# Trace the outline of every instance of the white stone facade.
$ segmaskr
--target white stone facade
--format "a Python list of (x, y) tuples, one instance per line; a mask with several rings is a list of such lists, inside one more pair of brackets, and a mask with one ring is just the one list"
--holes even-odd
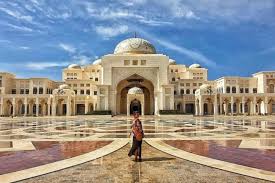
[[(73, 64), (64, 69), (62, 74), (63, 82), (58, 82), (43, 78), (37, 78), (21, 79), (17, 78), (12, 73), (0, 72), (0, 116), (43, 116), (70, 115), (88, 114), (97, 111), (110, 111), (114, 115), (130, 115), (134, 110), (138, 110), (141, 114), (148, 115), (159, 115), (161, 110), (176, 110), (182, 113), (201, 115), (223, 114), (227, 115), (240, 114), (270, 114), (275, 113), (275, 71), (267, 72), (260, 72), (255, 74), (251, 77), (225, 77), (212, 81), (208, 81), (207, 76), (208, 69), (202, 67), (198, 64), (194, 64), (188, 67), (184, 65), (178, 65), (175, 60), (170, 59), (168, 56), (157, 53), (153, 45), (147, 41), (139, 38), (131, 38), (123, 41), (116, 46), (114, 53), (103, 56), (91, 64), (84, 66)], [(130, 88), (138, 88), (144, 93), (132, 93)]]

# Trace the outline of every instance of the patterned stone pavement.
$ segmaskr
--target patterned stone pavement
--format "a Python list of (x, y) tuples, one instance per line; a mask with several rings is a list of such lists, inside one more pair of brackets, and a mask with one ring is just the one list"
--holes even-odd
[(191, 162), (174, 157), (157, 150), (145, 143), (143, 145), (143, 162), (134, 162), (133, 159), (128, 158), (127, 153), (130, 147), (129, 145), (105, 157), (73, 167), (56, 172), (26, 180), (20, 182), (23, 183), (29, 183), (60, 182), (64, 183), (87, 182), (113, 183), (114, 182), (151, 182), (161, 182), (165, 183), (167, 182), (171, 183), (176, 182), (186, 182), (190, 183), (197, 182), (214, 183), (212, 182), (221, 183), (227, 182), (230, 183), (242, 183), (246, 182), (253, 183), (265, 183), (269, 182), (228, 172), (212, 168)]
[[(189, 116), (148, 116), (141, 118), (145, 132), (144, 147), (144, 162), (138, 163), (129, 160), (127, 153), (129, 146), (123, 147), (129, 140), (131, 119), (124, 116), (111, 117), (107, 116), (78, 116), (67, 118), (0, 118), (0, 183), (21, 180), (25, 178), (42, 175), (36, 178), (26, 180), (26, 182), (156, 182), (265, 182), (249, 176), (275, 181), (275, 121), (273, 117), (221, 117), (215, 118), (211, 117), (201, 118)], [(152, 146), (147, 145), (145, 141)]]

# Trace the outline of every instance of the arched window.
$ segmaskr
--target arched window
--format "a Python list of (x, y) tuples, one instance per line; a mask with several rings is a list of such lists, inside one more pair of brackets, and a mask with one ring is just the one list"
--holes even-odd
[(175, 81), (175, 78), (173, 76), (172, 81)]
[(226, 87), (226, 93), (230, 93), (230, 87), (228, 87), (230, 86)]
[(186, 92), (186, 94), (190, 94), (190, 89), (187, 89)]
[(182, 96), (184, 93), (184, 89), (181, 89), (180, 92)]
[(270, 93), (274, 93), (275, 92), (274, 89), (274, 84), (270, 84), (269, 87), (269, 91)]
[(236, 87), (232, 87), (232, 93), (236, 93)]
[(197, 89), (193, 89), (193, 94), (195, 94), (196, 90)]

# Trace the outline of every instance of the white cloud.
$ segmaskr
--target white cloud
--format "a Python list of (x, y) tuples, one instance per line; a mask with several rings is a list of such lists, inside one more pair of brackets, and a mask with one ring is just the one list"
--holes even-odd
[(0, 42), (1, 43), (7, 43), (8, 44), (12, 42), (10, 41), (5, 39), (1, 39)]
[(208, 58), (206, 56), (199, 52), (191, 50), (181, 46), (179, 46), (175, 44), (164, 40), (158, 39), (155, 40), (161, 45), (164, 46), (169, 49), (176, 51), (185, 55), (193, 60), (206, 65), (210, 67), (215, 67), (218, 65), (215, 62)]
[(74, 64), (75, 63), (82, 65), (85, 65), (91, 63), (92, 58), (84, 55), (77, 55), (72, 58)]
[(195, 61), (210, 67), (215, 68), (217, 67), (217, 64), (213, 61), (201, 53), (200, 52), (188, 49), (182, 46), (179, 46), (175, 44), (165, 40), (159, 38), (149, 33), (137, 28), (137, 30), (143, 34), (147, 37), (149, 37), (154, 40), (158, 42), (161, 45), (169, 49), (176, 51), (185, 55)]
[(22, 46), (20, 46), (19, 49), (28, 50), (30, 49), (30, 47)]
[(9, 9), (1, 7), (0, 6), (0, 10), (13, 17), (20, 20), (24, 20), (28, 22), (32, 22), (33, 19), (32, 16), (28, 15), (23, 15), (19, 12), (17, 11), (13, 11)]
[(23, 26), (19, 26), (7, 23), (8, 24), (3, 24), (5, 25), (12, 28), (20, 31), (29, 32), (33, 32), (33, 29), (32, 29), (28, 27)]
[(117, 36), (121, 34), (123, 34), (127, 32), (128, 32), (128, 26), (126, 25), (119, 25), (117, 26), (113, 26), (109, 27), (103, 26), (96, 26), (95, 29), (96, 33), (104, 37), (104, 38), (108, 38)]
[(54, 67), (63, 67), (69, 65), (69, 63), (67, 62), (29, 62), (31, 63), (27, 63), (27, 64), (23, 66), (26, 66), (28, 69), (33, 70), (43, 70)]
[(75, 53), (76, 52), (76, 48), (73, 46), (69, 44), (61, 43), (59, 43), (59, 47), (66, 51), (70, 53)]

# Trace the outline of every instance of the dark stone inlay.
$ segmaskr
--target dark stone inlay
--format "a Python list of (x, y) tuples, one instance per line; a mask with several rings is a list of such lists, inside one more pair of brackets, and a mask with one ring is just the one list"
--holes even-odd
[(36, 149), (36, 150), (32, 151), (28, 151), (6, 152), (0, 152), (0, 175), (30, 168), (43, 165), (54, 162), (74, 157), (90, 152), (103, 147), (111, 143), (113, 141), (68, 141), (64, 142), (58, 141), (35, 141), (32, 142)]
[(253, 149), (238, 148), (242, 140), (165, 140), (164, 142), (169, 145), (182, 150), (199, 155), (236, 164), (264, 170), (269, 171), (275, 172), (275, 150)]

